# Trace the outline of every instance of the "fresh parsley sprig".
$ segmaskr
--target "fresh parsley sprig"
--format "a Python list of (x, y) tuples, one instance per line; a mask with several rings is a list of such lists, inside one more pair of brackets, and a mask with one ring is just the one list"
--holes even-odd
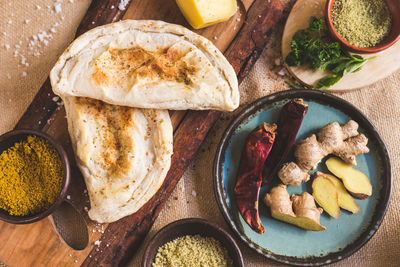
[(331, 73), (318, 80), (313, 88), (321, 90), (328, 88), (338, 82), (345, 74), (359, 71), (365, 63), (374, 58), (364, 59), (362, 56), (349, 54), (346, 50), (342, 49), (339, 43), (332, 40), (329, 35), (325, 25), (325, 18), (318, 18), (311, 16), (309, 22), (309, 28), (297, 31), (294, 35), (291, 42), (291, 51), (284, 60), (290, 66), (295, 66), (308, 65), (313, 71), (320, 69)]

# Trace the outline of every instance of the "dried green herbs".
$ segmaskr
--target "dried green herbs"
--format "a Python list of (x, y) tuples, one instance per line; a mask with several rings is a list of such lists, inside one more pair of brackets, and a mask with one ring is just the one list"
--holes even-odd
[(190, 236), (189, 234), (185, 236), (179, 237), (165, 244), (159, 248), (155, 257), (155, 260), (151, 267), (169, 267), (176, 266), (195, 267), (199, 266), (206, 267), (229, 267), (233, 266), (233, 262), (226, 249), (219, 241), (211, 237), (203, 237), (199, 235)]
[(321, 69), (323, 71), (329, 71), (329, 74), (317, 81), (317, 82), (313, 89), (318, 89), (320, 90), (328, 88), (338, 82), (342, 77), (348, 73), (359, 71), (362, 67), (369, 59), (365, 59), (358, 55), (350, 55), (347, 51), (343, 50), (338, 42), (334, 42), (330, 37), (326, 28), (324, 18), (319, 18), (311, 17), (309, 21), (309, 28), (297, 31), (294, 35), (291, 42), (291, 51), (286, 57), (285, 62), (290, 66), (296, 66), (307, 65), (313, 70)]
[(362, 48), (371, 47), (378, 44), (389, 34), (391, 27), (391, 16), (387, 4), (382, 0), (335, 0), (332, 10), (332, 22), (337, 33), (345, 40), (352, 45)]

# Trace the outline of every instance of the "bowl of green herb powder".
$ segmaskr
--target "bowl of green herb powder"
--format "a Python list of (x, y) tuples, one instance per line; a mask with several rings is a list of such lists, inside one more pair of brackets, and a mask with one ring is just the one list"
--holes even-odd
[(230, 234), (216, 224), (207, 221), (203, 219), (193, 218), (189, 218), (176, 221), (166, 226), (156, 233), (147, 246), (143, 258), (142, 267), (158, 267), (179, 266), (192, 267), (196, 266), (211, 267), (228, 267), (235, 266), (239, 267), (244, 266), (242, 256), (239, 248)]
[(397, 0), (328, 0), (325, 8), (327, 27), (332, 37), (338, 41), (349, 51), (357, 53), (373, 53), (385, 50), (397, 42), (400, 38), (400, 6)]

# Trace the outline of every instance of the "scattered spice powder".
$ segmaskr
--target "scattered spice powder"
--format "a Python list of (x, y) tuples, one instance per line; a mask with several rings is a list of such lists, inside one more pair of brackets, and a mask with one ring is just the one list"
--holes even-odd
[(159, 248), (152, 266), (157, 267), (182, 266), (189, 267), (199, 266), (204, 267), (218, 267), (233, 266), (233, 261), (229, 256), (227, 250), (223, 247), (219, 241), (211, 237), (202, 237), (198, 235), (191, 236), (187, 235), (175, 239), (165, 244)]
[(26, 140), (15, 143), (14, 145), (0, 154), (0, 208), (6, 211), (11, 215), (22, 216), (39, 213), (53, 204), (61, 189), (63, 178), (63, 171), (61, 159), (55, 148), (46, 140), (37, 136), (28, 136)]
[(334, 3), (331, 16), (332, 16), (332, 21), (335, 29), (340, 36), (352, 45), (362, 48), (371, 47), (380, 43), (390, 32), (392, 21), (388, 7), (385, 1), (381, 0), (336, 0)]

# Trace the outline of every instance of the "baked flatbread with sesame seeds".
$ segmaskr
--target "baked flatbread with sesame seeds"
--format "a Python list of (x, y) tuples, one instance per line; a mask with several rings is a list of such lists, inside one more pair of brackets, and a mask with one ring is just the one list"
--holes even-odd
[(61, 56), (52, 70), (50, 75), (53, 91), (60, 96), (74, 96), (87, 97), (100, 100), (110, 104), (133, 107), (182, 110), (191, 109), (197, 110), (210, 109), (231, 111), (237, 108), (239, 104), (238, 82), (234, 69), (220, 51), (207, 39), (181, 26), (160, 21), (146, 20), (126, 20), (119, 22), (95, 28), (82, 35), (73, 42)]
[(69, 132), (75, 153), (78, 165), (83, 175), (88, 190), (91, 206), (88, 214), (91, 219), (101, 223), (109, 223), (136, 212), (154, 195), (162, 184), (170, 167), (172, 151), (173, 130), (168, 111), (164, 110), (132, 108), (107, 104), (99, 100), (79, 97), (63, 97), (68, 123)]

